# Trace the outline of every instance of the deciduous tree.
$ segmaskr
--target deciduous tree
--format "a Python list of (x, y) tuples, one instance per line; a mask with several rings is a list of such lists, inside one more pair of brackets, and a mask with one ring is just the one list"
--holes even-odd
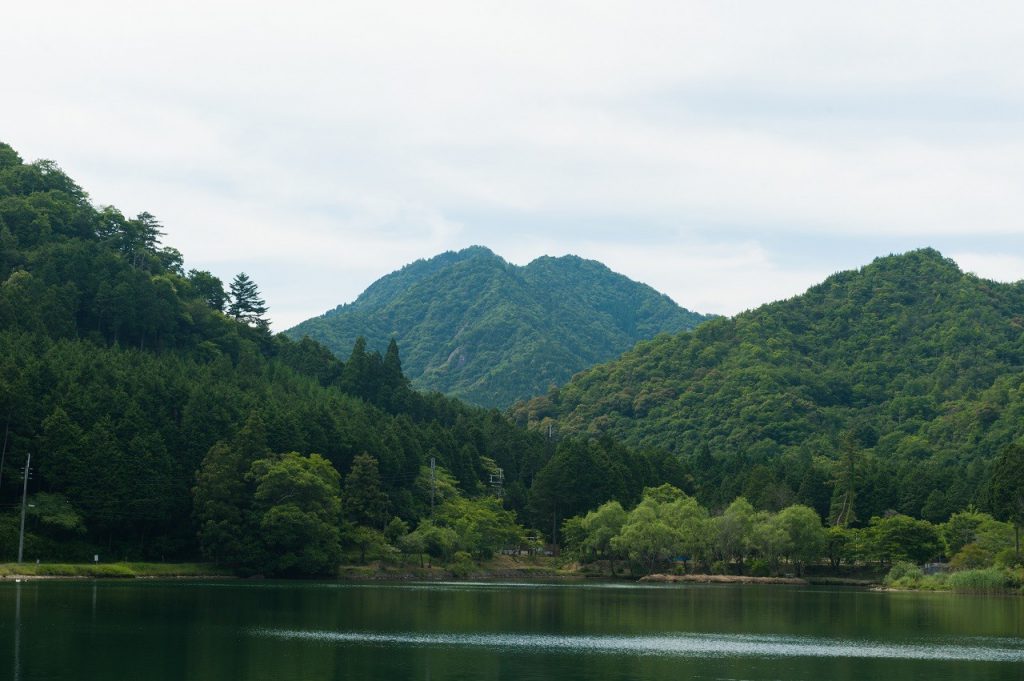
[(279, 456), (274, 456), (254, 461), (247, 477), (255, 483), (254, 507), (259, 519), (259, 527), (266, 550), (268, 571), (275, 574), (328, 574), (337, 568), (340, 557), (340, 537), (337, 523), (340, 511), (340, 476), (330, 463), (317, 453), (304, 457), (295, 451)]

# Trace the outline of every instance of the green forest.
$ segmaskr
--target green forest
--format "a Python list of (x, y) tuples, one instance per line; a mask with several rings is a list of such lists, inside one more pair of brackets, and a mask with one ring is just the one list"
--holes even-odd
[[(758, 577), (803, 576), (810, 571), (832, 575), (886, 573), (885, 583), (893, 587), (967, 591), (998, 592), (1022, 586), (1024, 574), (1014, 568), (1019, 562), (1017, 527), (971, 507), (953, 514), (946, 521), (938, 524), (901, 514), (878, 515), (859, 527), (836, 524), (824, 526), (818, 513), (805, 505), (793, 504), (776, 511), (757, 509), (744, 497), (738, 497), (717, 513), (712, 513), (692, 497), (667, 483), (644, 490), (641, 501), (628, 511), (616, 500), (611, 500), (590, 511), (567, 519), (562, 526), (564, 552), (602, 574), (649, 574), (659, 571), (686, 574), (734, 574)], [(943, 560), (953, 571), (926, 576), (919, 565)], [(1014, 454), (1016, 467), (1024, 462), (1024, 451)]]
[(989, 510), (992, 465), (1003, 450), (1024, 436), (1024, 283), (1001, 284), (966, 274), (936, 251), (928, 249), (878, 259), (859, 270), (836, 274), (799, 296), (724, 319), (711, 320), (689, 333), (642, 342), (621, 358), (579, 374), (564, 386), (513, 407), (514, 419), (540, 431), (613, 437), (633, 447), (660, 449), (677, 454), (691, 477), (683, 489), (711, 508), (722, 508), (740, 495), (759, 508), (776, 511), (793, 503), (807, 505), (834, 524), (862, 524), (893, 511), (939, 523), (971, 504)]
[(405, 370), (415, 387), (443, 392), (481, 406), (506, 408), (517, 400), (544, 393), (550, 386), (562, 384), (578, 371), (613, 358), (632, 347), (639, 340), (652, 338), (660, 333), (690, 329), (709, 317), (680, 308), (668, 297), (612, 271), (600, 263), (573, 256), (539, 258), (523, 267), (512, 265), (482, 246), (476, 246), (413, 263), (378, 280), (353, 302), (306, 321), (284, 333), (297, 340), (307, 335), (344, 358), (358, 337), (365, 337), (370, 348), (382, 351), (393, 337), (402, 347)]
[(149, 212), (130, 217), (112, 207), (91, 205), (88, 195), (52, 161), (24, 162), (9, 145), (0, 148), (0, 561), (17, 557), (22, 491), (26, 490), (26, 560), (207, 561), (243, 575), (332, 575), (341, 563), (418, 564), (435, 561), (462, 572), (502, 551), (535, 553), (547, 546), (582, 564), (622, 561), (633, 575), (660, 569), (771, 573), (803, 570), (807, 565), (876, 565), (900, 571), (893, 580), (917, 578), (904, 564), (943, 558), (968, 569), (1012, 564), (1024, 518), (1024, 372), (1024, 287), (978, 280), (931, 250), (880, 259), (859, 271), (838, 274), (799, 297), (648, 342), (504, 413), (412, 388), (394, 337), (381, 352), (357, 336), (341, 359), (315, 340), (271, 333), (259, 285), (242, 271), (227, 284), (206, 270), (187, 269), (182, 253), (163, 243), (164, 226)]
[[(505, 545), (536, 546), (545, 536), (524, 526), (549, 523), (547, 509), (556, 506), (533, 481), (553, 457), (581, 448), (628, 472), (617, 492), (625, 502), (637, 501), (644, 486), (677, 479), (672, 459), (634, 452), (609, 442), (559, 441), (516, 426), (503, 414), (409, 387), (394, 339), (381, 354), (358, 337), (343, 362), (315, 341), (270, 334), (259, 287), (243, 272), (227, 285), (209, 272), (185, 268), (183, 254), (162, 244), (163, 226), (149, 213), (128, 218), (112, 207), (92, 207), (85, 192), (50, 161), (26, 163), (7, 145), (0, 145), (0, 504), (0, 560), (15, 558), (24, 465), (31, 452), (25, 556), (77, 562), (97, 554), (117, 560), (177, 560), (202, 558), (244, 573), (316, 574), (333, 572), (342, 556), (387, 558), (404, 549), (444, 560), (486, 558)], [(578, 507), (604, 499), (590, 493)]]

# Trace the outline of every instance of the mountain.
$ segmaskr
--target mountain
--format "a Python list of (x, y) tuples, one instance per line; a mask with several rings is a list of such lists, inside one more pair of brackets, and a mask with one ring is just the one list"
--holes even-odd
[(514, 406), (513, 415), (521, 423), (562, 433), (608, 434), (634, 446), (660, 448), (680, 454), (690, 468), (694, 490), (707, 504), (722, 504), (743, 493), (763, 507), (778, 507), (795, 498), (835, 517), (851, 502), (861, 520), (893, 510), (936, 520), (971, 503), (986, 506), (989, 463), (1004, 446), (1024, 436), (1024, 282), (1003, 285), (968, 274), (933, 249), (879, 258), (859, 270), (839, 273), (797, 297), (705, 323), (692, 332), (642, 342), (616, 360), (584, 371), (557, 390)]
[(366, 337), (369, 347), (382, 350), (393, 337), (403, 350), (404, 370), (418, 388), (443, 392), (483, 406), (507, 407), (513, 402), (543, 392), (590, 365), (613, 358), (642, 339), (693, 328), (709, 317), (681, 308), (665, 295), (616, 273), (599, 263), (573, 256), (539, 258), (523, 267), (512, 265), (482, 246), (475, 246), (456, 252), (447, 252), (430, 259), (417, 261), (376, 281), (353, 302), (306, 321), (284, 333), (295, 339), (310, 336), (343, 358), (358, 337)]
[[(448, 561), (458, 549), (482, 558), (523, 534), (512, 512), (543, 530), (612, 498), (629, 507), (648, 489), (667, 481), (719, 510), (741, 493), (759, 508), (776, 510), (797, 501), (851, 523), (894, 510), (938, 521), (969, 504), (987, 508), (991, 462), (1024, 437), (1024, 284), (999, 284), (968, 275), (932, 249), (879, 259), (858, 271), (837, 274), (803, 295), (672, 336), (663, 334), (513, 409), (515, 419), (435, 393), (417, 393), (403, 374), (397, 343), (378, 353), (357, 339), (343, 361), (312, 339), (269, 334), (257, 285), (241, 273), (227, 290), (212, 273), (185, 269), (183, 254), (161, 243), (164, 229), (154, 216), (92, 206), (85, 192), (51, 161), (24, 162), (9, 146), (0, 143), (0, 558), (13, 559), (20, 529), (21, 474), (31, 453), (25, 528), (26, 558), (82, 560), (95, 555), (156, 559), (197, 557), (264, 574), (332, 573), (344, 548), (352, 557), (391, 560), (403, 547)], [(573, 336), (581, 346), (616, 322), (635, 329), (663, 296), (629, 298), (605, 267), (575, 258), (546, 258), (515, 268), (481, 248), (419, 262), (380, 282), (362, 297), (382, 308), (435, 287), (421, 318), (461, 339), (470, 333), (446, 299), (470, 298), (497, 330), (487, 343), (505, 348), (502, 333), (530, 336), (548, 308), (561, 311), (560, 324), (586, 326), (586, 308), (603, 323)], [(438, 289), (451, 269), (471, 284)]]
[[(85, 560), (94, 555), (157, 559), (199, 557), (276, 574), (335, 569), (340, 537), (382, 545), (381, 525), (396, 516), (411, 527), (432, 511), (431, 480), (436, 481), (440, 517), (441, 501), (473, 503), (486, 491), (496, 467), (503, 469), (506, 507), (521, 511), (530, 480), (551, 455), (545, 438), (515, 427), (502, 415), (438, 395), (416, 394), (401, 373), (397, 346), (382, 356), (355, 347), (345, 363), (314, 342), (271, 335), (261, 320), (256, 283), (240, 275), (232, 286), (231, 306), (221, 281), (208, 272), (185, 270), (183, 254), (161, 243), (164, 228), (148, 212), (129, 218), (112, 207), (94, 208), (85, 192), (52, 161), (24, 162), (10, 146), (0, 143), (0, 560), (13, 560), (18, 546), (21, 474), (31, 453), (25, 558)], [(357, 481), (340, 492), (339, 478), (358, 468)], [(485, 498), (475, 512), (485, 518), (495, 514)], [(372, 515), (375, 529), (353, 525)], [(352, 523), (340, 524), (339, 502)], [(302, 563), (311, 556), (323, 557), (315, 567)], [(436, 461), (436, 478), (425, 466)]]

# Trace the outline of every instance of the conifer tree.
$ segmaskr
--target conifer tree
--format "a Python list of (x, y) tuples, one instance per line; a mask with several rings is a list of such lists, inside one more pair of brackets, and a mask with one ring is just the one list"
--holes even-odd
[(1019, 561), (1021, 555), (1020, 542), (1020, 529), (1024, 522), (1024, 446), (1015, 443), (1006, 446), (994, 463), (992, 473), (990, 487), (990, 500), (995, 516), (1013, 524), (1015, 532), (1015, 553)]
[(353, 460), (352, 467), (345, 479), (342, 500), (344, 515), (353, 522), (373, 528), (382, 528), (387, 520), (389, 501), (387, 494), (382, 490), (377, 459), (366, 453), (362, 453)]
[(230, 285), (230, 304), (228, 308), (228, 315), (253, 327), (265, 329), (269, 326), (269, 322), (264, 316), (268, 310), (265, 302), (261, 297), (257, 285), (245, 272), (240, 272), (234, 279)]

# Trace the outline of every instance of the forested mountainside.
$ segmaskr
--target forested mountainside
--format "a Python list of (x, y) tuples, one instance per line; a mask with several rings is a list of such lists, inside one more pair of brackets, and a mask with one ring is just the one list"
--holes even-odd
[[(871, 538), (910, 525), (892, 510), (941, 522), (954, 511), (1000, 536), (990, 544), (950, 543), (945, 553), (982, 550), (988, 565), (1006, 550), (1008, 529), (967, 504), (1021, 524), (1020, 439), (1024, 426), (1024, 286), (980, 281), (930, 249), (878, 260), (859, 271), (838, 274), (802, 296), (641, 344), (617, 361), (593, 368), (545, 396), (515, 405), (512, 416), (410, 388), (395, 341), (380, 353), (357, 337), (343, 361), (313, 340), (271, 335), (257, 285), (242, 272), (227, 286), (208, 271), (186, 270), (181, 252), (161, 244), (163, 226), (148, 212), (130, 218), (111, 207), (93, 207), (84, 191), (50, 161), (24, 162), (9, 146), (0, 143), (0, 561), (16, 556), (23, 471), (31, 454), (25, 547), (27, 559), (203, 558), (246, 574), (332, 574), (342, 559), (391, 561), (426, 554), (459, 566), (510, 545), (535, 547), (558, 532), (580, 557), (640, 556), (651, 530), (675, 537), (680, 528), (665, 524), (686, 508), (709, 520), (691, 533), (706, 543), (703, 560), (742, 570), (747, 557), (779, 558), (765, 548), (727, 549), (732, 516), (760, 518), (770, 539), (793, 517), (813, 526), (813, 513), (788, 508), (806, 503), (831, 521), (854, 549), (845, 560), (892, 560), (871, 549)], [(621, 535), (609, 533), (587, 512), (600, 507), (623, 522)], [(658, 543), (658, 555), (677, 556), (683, 543)], [(444, 258), (472, 264), (466, 252)], [(410, 267), (428, 270), (437, 263), (424, 260)], [(618, 548), (598, 547), (606, 534)]]
[(938, 521), (971, 502), (986, 508), (989, 463), (1004, 447), (1024, 436), (1024, 283), (1000, 284), (965, 273), (933, 249), (880, 258), (859, 270), (838, 273), (793, 299), (769, 304), (729, 319), (715, 319), (690, 332), (643, 342), (620, 358), (579, 374), (564, 386), (513, 407), (514, 418), (544, 431), (610, 435), (630, 445), (664, 449), (682, 456), (693, 476), (692, 489), (704, 503), (720, 508), (741, 493), (762, 508), (779, 508), (796, 500), (811, 505), (824, 516), (863, 522), (890, 509)]
[(576, 372), (621, 354), (641, 339), (692, 328), (709, 317), (683, 309), (663, 294), (614, 272), (597, 262), (572, 256), (539, 258), (523, 267), (512, 265), (482, 246), (477, 246), (413, 263), (378, 280), (353, 302), (301, 323), (285, 333), (296, 340), (308, 335), (344, 358), (358, 337), (365, 337), (370, 348), (381, 350), (394, 338), (402, 349), (406, 372), (415, 387), (436, 390), (484, 406), (505, 408), (517, 400), (545, 392), (550, 386), (563, 383)]
[[(531, 491), (534, 478), (553, 456), (580, 456), (612, 466), (621, 474), (613, 491), (627, 503), (639, 499), (643, 486), (681, 480), (674, 460), (663, 455), (637, 453), (610, 442), (557, 442), (513, 425), (504, 415), (436, 394), (422, 395), (408, 387), (395, 342), (380, 354), (357, 338), (343, 363), (317, 342), (270, 335), (257, 285), (241, 272), (228, 288), (209, 272), (185, 269), (182, 253), (161, 244), (162, 226), (152, 214), (127, 217), (113, 207), (92, 207), (85, 192), (51, 161), (24, 163), (10, 146), (0, 147), (0, 561), (16, 556), (23, 467), (31, 453), (26, 557), (85, 561), (97, 552), (106, 558), (171, 559), (202, 557), (247, 572), (302, 574), (332, 572), (344, 548), (365, 555), (391, 555), (399, 544), (450, 558), (459, 549), (478, 557), (525, 537), (521, 523), (548, 511), (544, 491)], [(605, 498), (589, 495), (577, 505), (581, 510)]]

